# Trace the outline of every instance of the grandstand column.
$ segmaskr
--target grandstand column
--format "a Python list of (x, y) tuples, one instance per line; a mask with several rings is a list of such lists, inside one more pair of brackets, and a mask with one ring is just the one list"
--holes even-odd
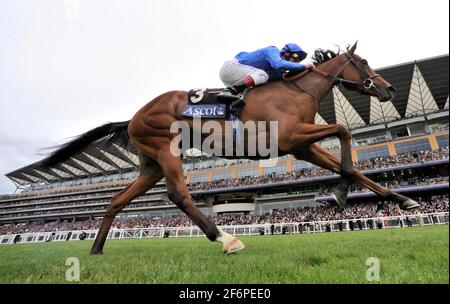
[(190, 184), (191, 176), (191, 174), (187, 174), (185, 177), (185, 182), (186, 184)]
[(355, 149), (351, 149), (351, 153), (353, 162), (357, 162), (358, 160), (357, 150)]
[(436, 134), (433, 134), (428, 137), (429, 139), (430, 144), (432, 151), (439, 149), (439, 146), (436, 138)]
[(292, 159), (290, 158), (286, 160), (286, 168), (287, 172), (292, 172)]
[(393, 156), (397, 155), (397, 154), (394, 143), (392, 142), (388, 142), (387, 145), (389, 156)]
[(213, 180), (213, 170), (208, 170), (207, 173), (208, 178), (208, 182), (214, 181)]
[(232, 168), (231, 169), (232, 179), (236, 179), (237, 177), (237, 167), (235, 166)]

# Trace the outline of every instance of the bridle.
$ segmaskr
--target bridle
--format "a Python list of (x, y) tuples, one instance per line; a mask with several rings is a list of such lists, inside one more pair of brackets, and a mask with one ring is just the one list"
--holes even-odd
[[(299, 79), (311, 71), (329, 79), (332, 85), (333, 86), (337, 84), (343, 85), (347, 89), (352, 90), (363, 91), (363, 89), (368, 90), (372, 88), (377, 89), (376, 85), (374, 84), (373, 79), (377, 77), (382, 77), (378, 74), (370, 75), (360, 66), (360, 63), (355, 61), (353, 57), (347, 53), (343, 53), (346, 57), (347, 61), (342, 68), (340, 72), (336, 75), (332, 75), (317, 68), (311, 68), (299, 74), (295, 75), (291, 77), (286, 77), (283, 74), (283, 79), (290, 82), (299, 89), (305, 92), (314, 98), (317, 103), (320, 101), (312, 94), (300, 86), (295, 80)], [(364, 80), (360, 82), (344, 79), (343, 75), (346, 69), (349, 64), (353, 65)]]
[[(344, 53), (347, 59), (347, 63), (345, 64), (342, 72), (341, 73), (341, 77), (337, 77), (336, 79), (340, 85), (341, 83), (345, 88), (353, 87), (360, 88), (361, 84), (364, 89), (368, 90), (372, 88), (377, 88), (372, 80), (377, 77), (382, 77), (378, 74), (370, 75), (362, 68), (361, 69), (360, 63), (355, 61), (354, 58), (347, 53)], [(364, 80), (361, 82), (357, 82), (344, 79), (342, 77), (344, 73), (346, 66), (347, 68), (348, 63), (351, 63), (356, 69), (360, 75)]]

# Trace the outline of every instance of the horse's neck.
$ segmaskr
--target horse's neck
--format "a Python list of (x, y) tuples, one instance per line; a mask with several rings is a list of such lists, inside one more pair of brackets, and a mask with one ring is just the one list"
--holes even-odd
[[(305, 88), (310, 93), (320, 102), (327, 96), (334, 85), (334, 81), (330, 78), (324, 76), (314, 72), (311, 72), (306, 75), (298, 80), (297, 79), (298, 84)], [(330, 75), (336, 76), (341, 72), (342, 66), (336, 60), (339, 58), (336, 58), (321, 64), (316, 68)]]

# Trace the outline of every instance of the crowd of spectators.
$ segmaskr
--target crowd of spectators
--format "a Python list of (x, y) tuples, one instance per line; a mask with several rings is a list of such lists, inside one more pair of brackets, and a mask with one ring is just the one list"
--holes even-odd
[[(33, 215), (58, 214), (94, 211), (105, 211), (110, 202), (110, 198), (105, 199), (84, 201), (81, 199), (78, 201), (67, 203), (61, 202), (57, 204), (34, 204), (31, 206), (24, 204), (18, 204), (13, 208), (6, 208), (0, 209), (0, 217), (17, 217)], [(415, 177), (407, 179), (390, 179), (386, 181), (380, 182), (381, 185), (390, 189), (397, 189), (403, 187), (432, 185), (437, 184), (448, 183), (449, 178), (446, 176), (444, 177), (422, 178)], [(153, 198), (149, 196), (141, 196), (126, 208), (140, 208), (158, 206), (172, 204), (168, 199), (161, 196), (155, 197), (150, 202), (143, 199)], [(331, 194), (336, 188), (336, 184), (323, 185), (317, 184), (301, 191), (316, 192), (320, 196), (326, 196)], [(365, 192), (370, 190), (358, 184), (352, 184), (349, 189), (349, 193), (360, 192)]]
[[(448, 183), (450, 178), (447, 176), (442, 177), (428, 178), (413, 178), (401, 180), (390, 180), (379, 182), (380, 185), (389, 189), (397, 189), (405, 187), (420, 186), (425, 186), (441, 184)], [(360, 192), (367, 192), (372, 191), (359, 184), (351, 184), (349, 188), (349, 193)], [(319, 196), (328, 195), (332, 193), (336, 189), (335, 185), (327, 187), (322, 187), (318, 192)]]
[[(193, 191), (244, 186), (294, 180), (301, 178), (310, 178), (330, 175), (335, 174), (330, 171), (319, 167), (315, 167), (311, 168), (304, 168), (290, 172), (280, 173), (276, 173), (260, 176), (249, 176), (232, 179), (224, 179), (208, 182), (201, 182), (190, 184), (189, 189)], [(369, 170), (385, 168), (416, 163), (423, 163), (428, 161), (437, 160), (448, 159), (449, 148), (432, 151), (413, 152), (400, 155), (374, 158), (354, 163), (354, 168), (360, 170)]]
[(380, 157), (372, 158), (367, 160), (356, 162), (354, 163), (354, 167), (359, 170), (369, 170), (385, 168), (410, 164), (417, 163), (422, 163), (435, 160), (441, 160), (448, 159), (449, 153), (449, 148), (444, 148), (433, 151), (429, 151), (411, 152), (406, 154), (402, 154), (393, 156)]
[(422, 213), (448, 212), (449, 205), (448, 197), (440, 196), (429, 200), (418, 200), (422, 206), (414, 211), (403, 211), (394, 203), (386, 203), (388, 204), (368, 202), (351, 204), (342, 209), (335, 205), (328, 205), (309, 207), (275, 209), (270, 213), (260, 216), (255, 216), (247, 215), (243, 216), (235, 215), (221, 215), (215, 218), (216, 225), (235, 225), (244, 224), (267, 223), (280, 223), (301, 222), (324, 221), (333, 220), (352, 219), (408, 215)]
[[(211, 217), (212, 221), (219, 225), (239, 225), (269, 223), (282, 223), (319, 221), (349, 219), (368, 218), (387, 216), (408, 215), (422, 213), (449, 212), (449, 201), (448, 196), (436, 196), (428, 199), (417, 199), (422, 206), (414, 211), (401, 211), (397, 204), (391, 203), (384, 204), (380, 202), (379, 203), (369, 202), (349, 204), (346, 208), (342, 210), (335, 205), (324, 205), (305, 207), (274, 209), (270, 212), (263, 215), (223, 214), (216, 215)], [(40, 222), (35, 222), (27, 224), (0, 226), (0, 234), (14, 234), (31, 232), (83, 230), (99, 229), (101, 223), (101, 219), (73, 222), (54, 222), (44, 224)], [(117, 218), (113, 224), (113, 228), (137, 228), (160, 227), (188, 227), (194, 225), (186, 215), (174, 215), (165, 217), (137, 217)]]

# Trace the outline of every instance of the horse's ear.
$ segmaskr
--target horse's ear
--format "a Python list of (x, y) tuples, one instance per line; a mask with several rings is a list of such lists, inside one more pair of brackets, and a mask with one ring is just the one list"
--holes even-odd
[(356, 41), (354, 45), (350, 48), (349, 52), (352, 54), (354, 54), (354, 52), (356, 49), (358, 41)]

